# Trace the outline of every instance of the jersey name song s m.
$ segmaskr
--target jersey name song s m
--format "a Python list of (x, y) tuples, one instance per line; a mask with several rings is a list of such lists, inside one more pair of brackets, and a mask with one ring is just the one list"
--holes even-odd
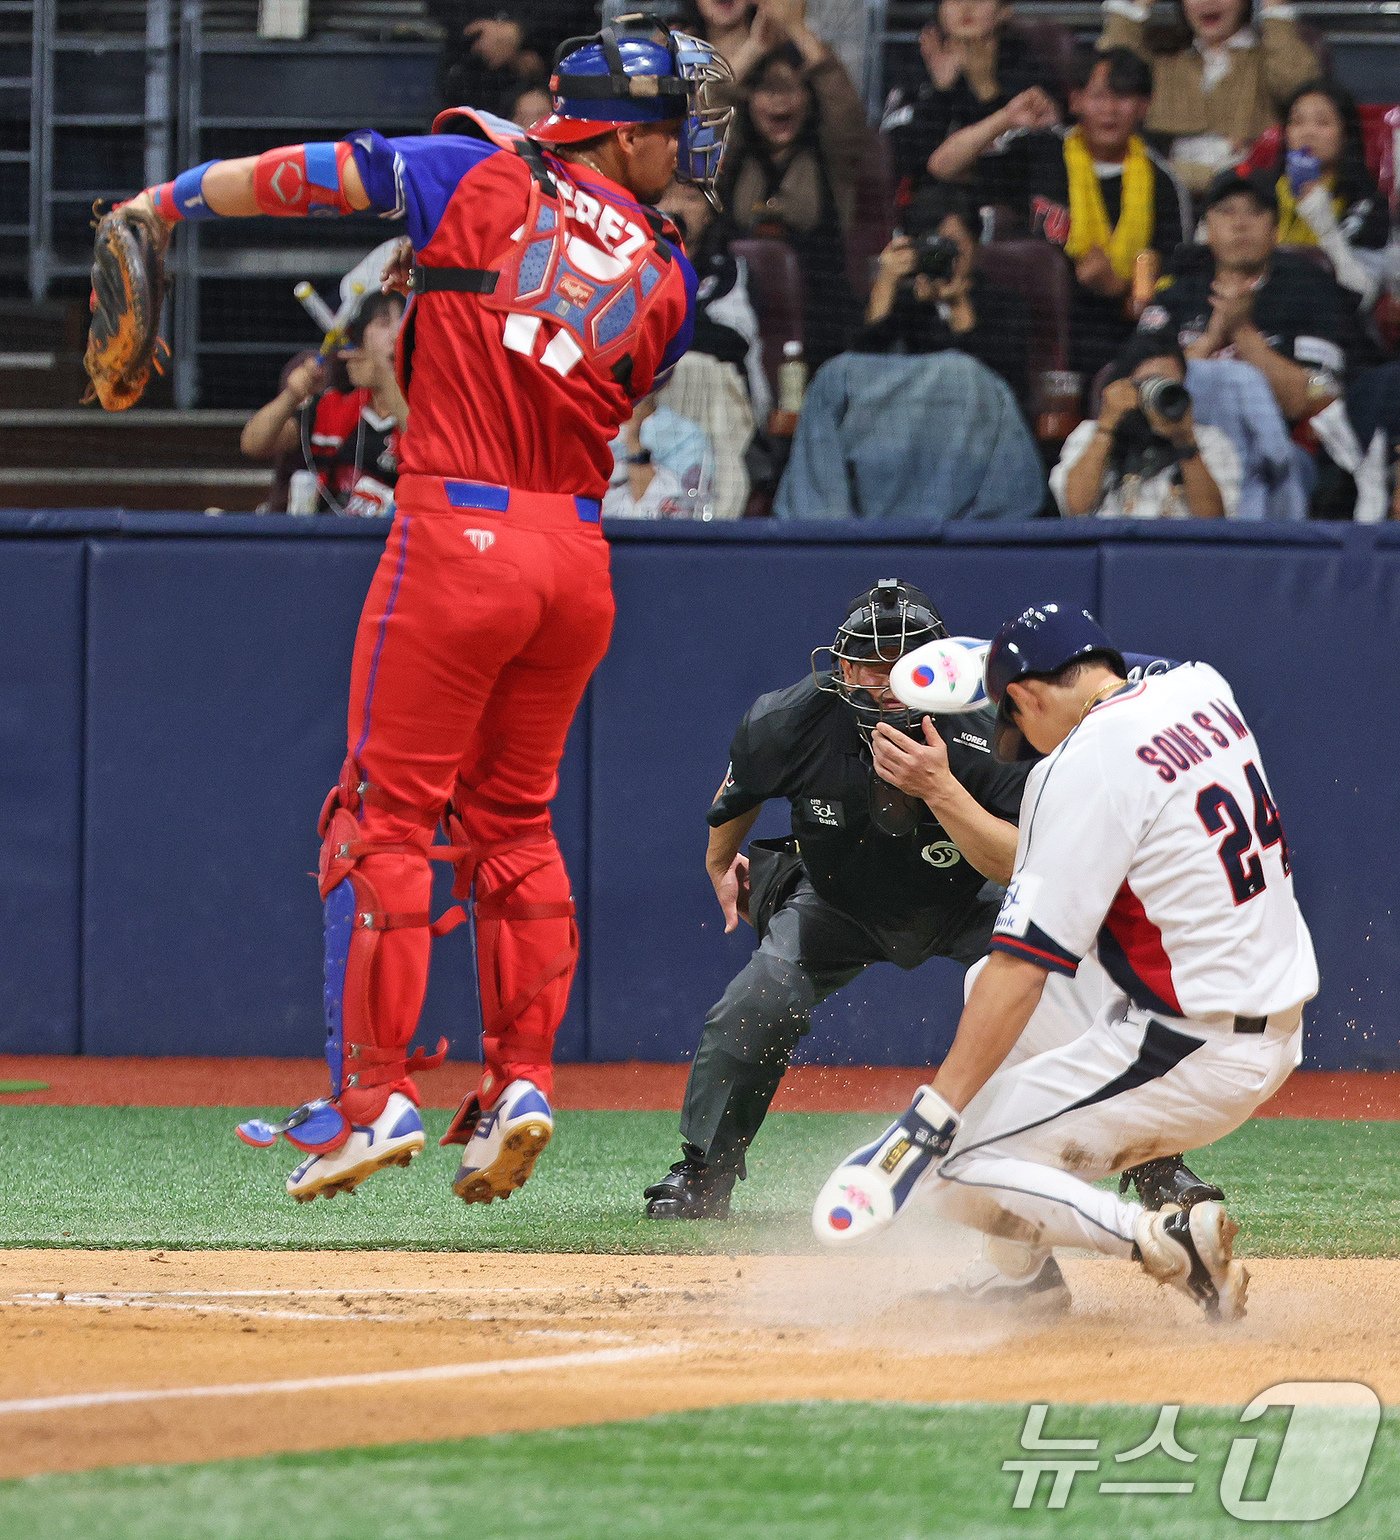
[(1286, 835), (1252, 734), (1224, 677), (1198, 662), (1131, 684), (1093, 708), (1059, 748), (1033, 768), (1027, 784), (1015, 871), (996, 925), (991, 947), (1070, 975), (1096, 941), (1099, 961), (1136, 1006), (1176, 1017), (1265, 1016), (1298, 1005), (1316, 994), (1318, 975), (1312, 942), (1294, 895)]

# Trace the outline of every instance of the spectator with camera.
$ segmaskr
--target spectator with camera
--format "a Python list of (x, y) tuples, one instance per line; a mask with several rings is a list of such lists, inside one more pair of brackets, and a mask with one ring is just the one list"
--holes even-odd
[(1050, 486), (1063, 516), (1113, 518), (1219, 518), (1232, 516), (1238, 511), (1241, 482), (1240, 458), (1222, 430), (1197, 423), (1186, 383), (1186, 360), (1177, 342), (1163, 333), (1138, 333), (1121, 350), (1103, 390), (1097, 420), (1080, 424), (1071, 434), (1050, 477)]
[(887, 96), (881, 128), (890, 145), (896, 176), (907, 189), (915, 189), (930, 175), (929, 164), (934, 151), (955, 132), (1000, 110), (1033, 86), (1053, 97), (1056, 89), (1053, 74), (1023, 34), (1007, 25), (1014, 13), (1009, 0), (940, 0), (935, 13), (919, 33), (919, 48), (922, 67), (920, 78), (907, 85), (896, 85)]
[(1150, 0), (1104, 0), (1105, 23), (1098, 47), (1103, 50), (1130, 48), (1150, 65), (1153, 81), (1152, 106), (1145, 125), (1150, 132), (1170, 140), (1171, 166), (1193, 194), (1203, 191), (1215, 174), (1243, 160), (1254, 140), (1279, 120), (1280, 110), (1291, 93), (1323, 72), (1317, 54), (1298, 32), (1294, 9), (1288, 0), (1258, 0), (1257, 22), (1249, 0), (1174, 0), (1174, 26), (1157, 47), (1148, 36)]
[(1359, 323), (1354, 296), (1300, 253), (1277, 249), (1279, 210), (1276, 180), (1271, 173), (1226, 171), (1212, 182), (1204, 198), (1205, 246), (1182, 247), (1155, 299), (1140, 319), (1144, 330), (1167, 330), (1193, 359), (1238, 358), (1262, 372), (1286, 421), (1298, 424), (1338, 398), (1347, 374), (1376, 360), (1376, 348)]
[(849, 349), (817, 370), (804, 401), (773, 511), (778, 518), (900, 518), (932, 522), (1032, 518), (1045, 502), (1044, 468), (1016, 394), (1028, 388), (1029, 320), (1020, 298), (981, 280), (964, 190), (931, 184), (915, 202), (909, 222), (913, 234), (897, 236), (881, 255), (866, 326)]
[(854, 352), (921, 354), (956, 349), (975, 358), (1007, 382), (1024, 412), (1029, 398), (1030, 318), (1021, 296), (988, 280), (978, 267), (971, 200), (965, 190), (949, 184), (930, 183), (922, 190), (905, 215), (905, 233), (897, 234), (881, 254), (867, 309), (866, 324), (851, 346)]
[(326, 363), (311, 355), (289, 368), (279, 394), (257, 411), (243, 429), (240, 444), (244, 456), (285, 466), (299, 465), (315, 473), (323, 510), (351, 516), (380, 516), (392, 513), (398, 469), (398, 438), (408, 421), (408, 407), (395, 375), (395, 346), (406, 303), (397, 292), (367, 294), (348, 332), (349, 348)]
[(1144, 62), (1125, 48), (1079, 58), (1070, 105), (1078, 124), (1067, 132), (1057, 130), (1055, 104), (1039, 89), (1028, 90), (995, 114), (958, 132), (934, 152), (929, 167), (942, 180), (976, 176), (980, 202), (1008, 204), (1036, 236), (1062, 248), (1072, 265), (1071, 365), (1088, 379), (1109, 361), (1134, 328), (1133, 285), (1138, 258), (1147, 251), (1164, 260), (1177, 247), (1189, 225), (1188, 202), (1179, 182), (1139, 134), (1151, 100), (1152, 78)]
[[(811, 32), (798, 14), (784, 19), (778, 42), (767, 50), (741, 81), (741, 98), (721, 176), (720, 197), (739, 234), (780, 238), (793, 246), (803, 271), (806, 351), (809, 362), (816, 366), (846, 345), (859, 313), (847, 272), (845, 237), (854, 220), (858, 174), (874, 146), (862, 103), (846, 71), (830, 49)], [(754, 26), (771, 36), (779, 24), (762, 9)]]
[(1297, 90), (1284, 106), (1281, 154), (1275, 166), (1279, 217), (1277, 240), (1280, 246), (1318, 247), (1328, 256), (1339, 284), (1356, 295), (1363, 309), (1369, 309), (1379, 294), (1385, 271), (1384, 254), (1390, 235), (1389, 209), (1365, 161), (1359, 115), (1354, 100), (1344, 89), (1328, 81), (1314, 80)]

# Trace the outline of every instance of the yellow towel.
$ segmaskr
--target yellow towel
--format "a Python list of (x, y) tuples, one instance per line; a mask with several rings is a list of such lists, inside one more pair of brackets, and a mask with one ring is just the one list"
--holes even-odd
[[(1281, 245), (1314, 246), (1318, 244), (1316, 235), (1308, 221), (1298, 211), (1296, 201), (1286, 175), (1280, 175), (1276, 187), (1279, 209), (1277, 243)], [(1333, 193), (1333, 206), (1339, 221), (1345, 210), (1345, 202)], [(1334, 187), (1334, 178), (1329, 175), (1323, 182), (1330, 192)]]
[(1070, 232), (1064, 251), (1075, 261), (1096, 246), (1104, 248), (1117, 275), (1131, 282), (1135, 258), (1151, 245), (1155, 222), (1154, 195), (1154, 170), (1143, 142), (1136, 134), (1130, 139), (1122, 173), (1122, 197), (1119, 221), (1110, 231), (1107, 211), (1093, 160), (1078, 127), (1064, 138), (1064, 156), (1068, 174), (1070, 209)]

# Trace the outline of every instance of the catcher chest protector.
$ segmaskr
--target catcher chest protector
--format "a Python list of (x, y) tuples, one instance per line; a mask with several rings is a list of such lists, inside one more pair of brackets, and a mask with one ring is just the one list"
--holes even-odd
[(485, 307), (507, 314), (507, 329), (549, 322), (558, 331), (540, 361), (564, 375), (584, 359), (610, 372), (626, 389), (632, 373), (631, 342), (659, 292), (672, 257), (666, 241), (682, 244), (675, 226), (652, 210), (641, 210), (651, 239), (621, 243), (614, 257), (596, 250), (598, 271), (585, 271), (569, 252), (569, 218), (588, 226), (607, 208), (585, 191), (556, 180), (537, 145), (524, 137), (507, 139), (493, 125), (466, 109), (456, 109), (450, 116), (454, 121), (466, 119), (484, 136), (520, 155), (531, 171), (529, 203), (519, 231), (489, 269), (415, 265), (412, 278), (413, 293), (452, 292), (476, 293)]

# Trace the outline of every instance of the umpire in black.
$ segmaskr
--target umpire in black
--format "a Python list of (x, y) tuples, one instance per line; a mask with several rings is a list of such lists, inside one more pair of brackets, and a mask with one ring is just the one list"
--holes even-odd
[[(745, 1175), (745, 1153), (760, 1128), (814, 1007), (880, 961), (911, 969), (938, 955), (969, 966), (985, 956), (1003, 891), (1012, 871), (1027, 763), (1004, 764), (991, 755), (992, 710), (918, 718), (889, 689), (890, 667), (904, 652), (949, 634), (937, 608), (916, 586), (888, 577), (852, 601), (830, 647), (815, 649), (809, 677), (757, 699), (735, 732), (728, 771), (710, 809), (706, 866), (731, 933), (742, 917), (752, 923), (760, 945), (706, 1017), (681, 1108), (682, 1159), (645, 1192), (647, 1216), (660, 1219), (726, 1218), (735, 1181)], [(1155, 1206), (1220, 1195), (1174, 1160), (1135, 1169), (1139, 1185), (1150, 1181)], [(743, 846), (764, 801), (781, 796), (791, 803), (792, 838)]]
[[(754, 926), (760, 945), (705, 1019), (680, 1115), (684, 1158), (646, 1192), (648, 1216), (659, 1218), (727, 1217), (732, 1188), (815, 1006), (878, 961), (912, 969), (935, 955), (970, 965), (985, 954), (1016, 846), (1016, 821), (1028, 766), (1001, 764), (990, 753), (992, 716), (987, 709), (919, 721), (889, 691), (890, 667), (902, 653), (949, 634), (936, 607), (918, 588), (890, 577), (853, 600), (830, 648), (814, 651), (812, 673), (793, 686), (760, 696), (737, 728), (727, 775), (708, 813), (710, 832), (706, 862), (729, 932), (742, 916)], [(791, 802), (792, 839), (754, 842), (747, 857), (740, 851), (763, 803), (778, 796)]]

